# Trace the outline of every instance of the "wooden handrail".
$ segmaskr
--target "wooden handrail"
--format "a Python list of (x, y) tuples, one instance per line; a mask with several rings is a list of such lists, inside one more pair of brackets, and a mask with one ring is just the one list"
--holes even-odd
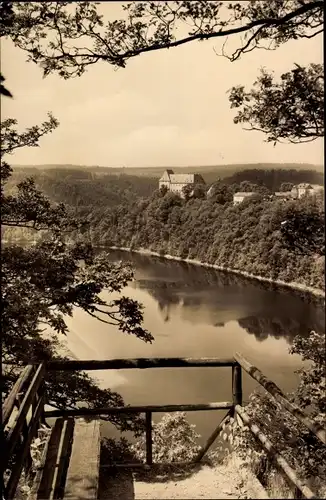
[(84, 408), (64, 410), (54, 410), (45, 412), (45, 417), (48, 418), (73, 416), (78, 417), (76, 416), (104, 415), (124, 413), (168, 412), (196, 411), (219, 410), (228, 410), (233, 408), (233, 402), (212, 402), (214, 403), (200, 404), (168, 405), (127, 406), (119, 407), (91, 408)]
[(31, 405), (33, 399), (44, 380), (45, 367), (42, 363), (38, 368), (28, 389), (19, 410), (12, 428), (9, 431), (5, 444), (5, 452), (4, 454), (7, 460), (16, 445), (17, 439), (21, 431), (24, 424), (24, 421)]
[(326, 431), (324, 427), (314, 422), (304, 414), (304, 412), (296, 405), (290, 402), (276, 384), (263, 375), (261, 371), (247, 360), (239, 353), (235, 353), (235, 359), (247, 373), (261, 385), (268, 392), (272, 395), (274, 399), (278, 402), (302, 424), (306, 427), (324, 444), (326, 444)]
[(44, 402), (44, 394), (39, 400), (36, 408), (28, 427), (28, 431), (27, 438), (15, 464), (13, 470), (6, 487), (6, 495), (9, 499), (13, 498), (14, 494), (16, 490), (24, 463), (29, 452), (31, 443), (33, 438), (37, 432), (40, 417), (43, 410)]
[[(247, 426), (249, 427), (251, 431), (260, 442), (264, 449), (291, 483), (293, 485), (302, 493), (304, 497), (308, 499), (317, 498), (315, 494), (311, 491), (309, 487), (302, 482), (297, 476), (296, 472), (294, 470), (281, 455), (277, 451), (274, 447), (272, 443), (268, 438), (259, 428), (256, 424), (252, 423), (251, 419), (240, 405), (236, 405), (235, 410), (236, 412)], [(299, 498), (296, 495), (295, 498)]]
[(14, 407), (16, 404), (17, 396), (27, 384), (30, 380), (35, 369), (34, 365), (27, 365), (15, 383), (10, 392), (8, 396), (4, 402), (2, 412), (2, 425), (4, 429), (9, 420)]
[(94, 370), (119, 369), (136, 369), (159, 368), (171, 368), (194, 367), (231, 367), (237, 365), (237, 362), (232, 358), (223, 359), (215, 358), (136, 358), (134, 359), (118, 359), (96, 360), (76, 360), (54, 361), (49, 361), (47, 364), (47, 370), (51, 371), (62, 370), (66, 371), (81, 370), (89, 371)]
[[(35, 365), (26, 367), (4, 404), (3, 417), (8, 422), (20, 388), (25, 387), (27, 380), (32, 379), (12, 427), (9, 431), (5, 445), (5, 458), (8, 459), (14, 448), (25, 421), (28, 410), (31, 404), (38, 420), (43, 412), (44, 398), (44, 393), (36, 405), (35, 397), (39, 397), (46, 371), (62, 370), (67, 371), (82, 370), (131, 369), (172, 368), (205, 367), (232, 367), (232, 393), (233, 401), (198, 404), (130, 406), (97, 408), (83, 408), (64, 410), (55, 410), (44, 412), (46, 418), (62, 417), (95, 416), (129, 413), (146, 413), (146, 464), (129, 464), (130, 467), (137, 467), (159, 465), (153, 464), (152, 437), (152, 413), (189, 411), (228, 410), (228, 413), (209, 438), (206, 444), (198, 454), (195, 463), (202, 459), (221, 431), (222, 427), (228, 422), (231, 417), (237, 415), (251, 430), (263, 447), (269, 454), (273, 454), (277, 464), (294, 486), (307, 498), (315, 498), (310, 489), (297, 478), (295, 472), (275, 449), (272, 444), (256, 425), (252, 423), (242, 407), (242, 368), (260, 384), (288, 411), (310, 430), (325, 444), (325, 430), (310, 420), (296, 405), (292, 404), (275, 384), (264, 376), (260, 370), (251, 364), (241, 355), (237, 353), (233, 359), (205, 358), (145, 358), (125, 359), (52, 361), (39, 365), (35, 371)], [(17, 477), (16, 472), (8, 488), (15, 490)], [(34, 433), (36, 427), (31, 423)], [(18, 463), (22, 467), (23, 459)], [(29, 445), (30, 436), (26, 440)]]

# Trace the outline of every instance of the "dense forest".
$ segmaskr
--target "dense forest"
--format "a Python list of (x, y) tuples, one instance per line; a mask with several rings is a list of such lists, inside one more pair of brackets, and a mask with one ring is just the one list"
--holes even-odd
[(68, 168), (64, 169), (56, 168), (51, 168), (40, 170), (35, 168), (31, 169), (15, 169), (13, 174), (8, 183), (7, 189), (13, 189), (16, 184), (26, 178), (31, 176), (35, 181), (36, 186), (47, 196), (54, 202), (66, 204), (71, 207), (81, 207), (88, 206), (99, 207), (130, 203), (141, 197), (148, 197), (157, 187), (157, 179), (150, 177), (139, 177), (131, 175), (118, 175), (105, 173), (104, 175), (99, 175), (90, 169)]
[[(324, 289), (324, 212), (322, 199), (307, 198), (286, 202), (266, 198), (260, 193), (234, 207), (228, 186), (222, 185), (210, 198), (192, 198), (185, 200), (174, 194), (155, 191), (151, 197), (142, 199), (130, 206), (121, 205), (89, 215), (92, 241), (97, 244), (149, 249), (163, 254), (170, 254), (184, 258), (199, 259), (200, 261), (240, 270), (272, 279), (298, 283)], [(285, 231), (282, 222), (286, 222), (291, 231)]]
[(305, 169), (301, 170), (293, 169), (247, 169), (239, 171), (224, 179), (224, 182), (230, 185), (233, 184), (239, 184), (245, 180), (258, 185), (267, 187), (272, 192), (282, 190), (282, 184), (289, 184), (309, 183), (323, 185), (324, 180), (324, 176), (323, 172), (318, 172)]
[[(16, 167), (6, 189), (13, 189), (15, 185), (27, 177), (33, 177), (38, 188), (53, 201), (58, 203), (62, 202), (72, 207), (83, 207), (87, 206), (106, 207), (133, 202), (140, 197), (148, 197), (158, 188), (158, 177), (162, 174), (163, 170), (146, 169), (142, 170), (143, 175), (139, 174), (139, 169), (117, 169), (111, 168), (66, 166), (66, 168), (61, 168), (57, 166), (46, 166), (42, 168), (32, 167)], [(271, 192), (282, 190), (283, 185), (296, 184), (303, 182), (323, 185), (324, 179), (324, 172), (303, 168), (297, 164), (295, 168), (251, 168), (243, 166), (240, 171), (237, 166), (219, 167), (197, 167), (197, 171), (201, 173), (208, 187), (220, 179), (234, 190), (240, 189), (245, 190), (251, 189), (253, 184), (261, 187), (265, 187)], [(174, 172), (181, 172), (186, 169), (178, 168)], [(240, 183), (247, 183), (248, 189)]]
[[(206, 198), (204, 191), (199, 190), (195, 195), (184, 200), (175, 194), (162, 192), (157, 189), (157, 179), (143, 176), (115, 175), (104, 175), (98, 176), (91, 171), (54, 168), (35, 172), (34, 178), (37, 186), (53, 201), (66, 203), (74, 214), (87, 218), (88, 226), (82, 237), (91, 238), (94, 244), (130, 247), (137, 249), (144, 248), (164, 254), (170, 254), (183, 258), (199, 259), (204, 262), (248, 272), (275, 280), (293, 281), (309, 286), (324, 288), (324, 211), (322, 199), (307, 198), (286, 202), (270, 199), (267, 195), (275, 190), (284, 190), (292, 185), (315, 176), (315, 182), (320, 174), (316, 172), (289, 170), (269, 170), (249, 169), (215, 182), (211, 196)], [(233, 207), (233, 192), (240, 191), (255, 191), (257, 195)], [(25, 170), (17, 170), (8, 189), (13, 189), (14, 183), (23, 178)], [(8, 229), (5, 238), (10, 238), (16, 231)], [(28, 239), (28, 229), (24, 234)]]
[[(218, 178), (224, 179), (246, 170), (273, 171), (277, 171), (281, 172), (287, 170), (299, 172), (305, 171), (305, 175), (309, 175), (303, 180), (309, 182), (318, 183), (318, 181), (324, 174), (324, 170), (323, 165), (319, 165), (304, 163), (250, 163), (240, 164), (199, 165), (193, 166), (182, 166), (184, 167), (170, 165), (162, 166), (155, 166), (133, 167), (124, 166), (120, 167), (92, 166), (65, 164), (25, 165), (17, 165), (13, 166), (15, 174), (19, 171), (29, 175), (42, 171), (73, 171), (80, 170), (91, 173), (95, 176), (116, 175), (126, 175), (159, 178), (167, 168), (173, 169), (175, 173), (183, 174), (188, 173), (201, 173), (206, 182), (212, 183)], [(298, 176), (296, 182), (302, 182)]]

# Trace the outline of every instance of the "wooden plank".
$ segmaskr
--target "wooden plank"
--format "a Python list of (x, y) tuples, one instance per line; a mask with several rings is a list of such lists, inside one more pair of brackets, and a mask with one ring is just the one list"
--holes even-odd
[(41, 482), (48, 452), (50, 441), (50, 435), (45, 444), (40, 462), (41, 462), (40, 465), (36, 471), (30, 494), (30, 496), (29, 500), (36, 500), (37, 498), (38, 491), (40, 487)]
[(273, 382), (264, 376), (262, 372), (243, 357), (240, 353), (236, 353), (235, 358), (244, 370), (270, 393), (274, 398), (277, 401), (302, 424), (308, 428), (323, 444), (326, 444), (326, 429), (322, 426), (309, 419), (299, 407), (288, 400), (279, 387)]
[(158, 463), (153, 463), (150, 465), (143, 463), (113, 463), (100, 465), (100, 469), (121, 469), (125, 468), (138, 469), (149, 470), (147, 471), (158, 469), (164, 469), (164, 468), (168, 469), (192, 467), (197, 467), (201, 465), (196, 462), (173, 462), (169, 463), (163, 462)]
[(136, 358), (134, 359), (120, 359), (98, 360), (78, 360), (56, 361), (51, 361), (47, 363), (47, 369), (51, 371), (56, 370), (94, 370), (117, 369), (136, 369), (159, 368), (188, 367), (230, 367), (236, 364), (235, 360), (230, 358), (225, 359), (213, 358)]
[(71, 456), (67, 476), (64, 498), (66, 499), (93, 500), (97, 499), (99, 476), (100, 454), (100, 420), (85, 421), (81, 419), (75, 420), (75, 428)]
[(24, 424), (25, 419), (28, 412), (33, 399), (43, 381), (45, 370), (45, 365), (41, 364), (38, 368), (28, 389), (12, 427), (9, 432), (5, 444), (5, 463), (7, 463), (8, 459), (12, 452), (15, 446), (20, 433)]
[(41, 500), (45, 500), (49, 499), (52, 492), (56, 466), (59, 458), (59, 451), (61, 439), (64, 423), (64, 419), (57, 419), (53, 428), (51, 434), (48, 444), (45, 462), (39, 487), (36, 493), (36, 498)]
[(227, 410), (233, 407), (233, 402), (218, 402), (216, 403), (199, 404), (169, 405), (160, 405), (138, 406), (109, 407), (101, 408), (83, 408), (68, 410), (61, 410), (45, 411), (45, 417), (47, 418), (73, 416), (95, 416), (124, 413), (141, 413), (149, 411), (152, 412), (168, 412), (191, 411), (223, 410)]
[(308, 499), (317, 498), (317, 496), (311, 491), (309, 487), (302, 482), (297, 476), (295, 471), (287, 462), (277, 451), (274, 447), (272, 443), (265, 434), (261, 431), (257, 425), (252, 423), (249, 417), (241, 406), (237, 405), (235, 408), (235, 410), (240, 416), (242, 420), (250, 429), (255, 436), (260, 442), (265, 450), (278, 467), (284, 474), (285, 476), (291, 484), (291, 485), (300, 490), (303, 496)]
[(30, 451), (30, 447), (32, 440), (36, 433), (39, 426), (39, 421), (41, 413), (43, 409), (44, 403), (44, 396), (39, 401), (34, 413), (28, 427), (27, 437), (25, 443), (23, 444), (23, 448), (20, 452), (14, 465), (12, 473), (8, 481), (6, 488), (6, 498), (13, 499), (25, 461)]
[(9, 420), (11, 414), (15, 405), (16, 400), (17, 396), (26, 386), (31, 378), (33, 373), (35, 369), (34, 365), (27, 365), (15, 383), (13, 387), (8, 396), (4, 402), (2, 410), (2, 425), (4, 429)]
[(223, 430), (224, 426), (228, 424), (233, 413), (233, 407), (222, 420), (215, 429), (208, 439), (205, 445), (199, 452), (195, 460), (196, 463), (200, 462), (201, 460), (207, 452), (217, 438), (221, 431)]
[[(37, 394), (37, 399), (39, 398), (44, 394), (46, 400), (46, 392), (45, 381), (41, 386)], [(45, 408), (43, 408), (43, 410), (41, 414), (40, 419), (41, 424), (47, 426), (49, 429), (49, 425), (46, 423), (45, 418), (44, 411), (45, 413)], [(37, 400), (32, 404), (37, 404)]]
[(71, 452), (71, 448), (73, 440), (74, 428), (75, 421), (72, 417), (68, 417), (64, 422), (64, 424), (60, 443), (58, 455), (58, 460), (56, 464), (56, 468), (53, 481), (53, 499), (59, 499), (63, 498), (66, 478), (68, 469)]
[(153, 446), (152, 439), (152, 413), (148, 411), (145, 415), (146, 421), (146, 464), (150, 466), (153, 462), (152, 453), (152, 444)]
[(242, 377), (241, 366), (237, 364), (237, 365), (232, 367), (232, 386), (233, 402), (234, 406), (238, 404), (238, 405), (242, 406)]
[[(29, 429), (29, 425), (27, 421), (27, 417), (25, 417), (22, 429), (22, 434), (21, 438), (23, 447), (24, 445), (24, 439), (26, 440), (28, 439)], [(29, 471), (32, 465), (32, 460), (30, 450), (28, 450), (25, 461), (25, 473)], [(17, 404), (18, 412), (23, 400), (23, 394), (18, 392), (17, 397)], [(31, 418), (33, 418), (33, 413), (34, 413), (37, 406), (33, 406), (33, 403), (32, 406), (32, 413)]]

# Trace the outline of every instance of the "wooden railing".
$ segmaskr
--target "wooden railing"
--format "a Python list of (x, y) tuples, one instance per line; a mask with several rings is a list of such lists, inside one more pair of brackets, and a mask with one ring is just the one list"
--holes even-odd
[[(213, 367), (232, 367), (232, 370), (239, 375), (233, 377), (233, 401), (215, 402), (197, 404), (159, 405), (114, 407), (104, 408), (84, 408), (73, 410), (54, 410), (45, 413), (47, 417), (77, 416), (104, 415), (123, 413), (145, 413), (146, 457), (146, 464), (133, 463), (131, 464), (115, 464), (115, 467), (136, 467), (153, 466), (152, 441), (152, 413), (159, 412), (198, 411), (221, 410), (228, 410), (228, 417), (234, 413), (235, 404), (242, 404), (241, 397), (242, 397), (241, 380), (236, 377), (241, 375), (241, 370), (234, 359), (197, 358), (138, 358), (134, 359), (120, 359), (97, 361), (93, 360), (89, 361), (79, 361), (79, 360), (51, 362), (48, 365), (48, 370), (88, 370), (121, 369), (142, 369), (165, 368)], [(198, 456), (197, 462), (200, 461), (210, 446), (217, 437), (214, 437), (217, 430), (215, 429), (205, 446), (206, 450)]]
[[(200, 462), (231, 417), (237, 416), (243, 424), (249, 428), (268, 455), (285, 477), (295, 492), (295, 498), (316, 498), (308, 486), (299, 479), (295, 471), (275, 449), (267, 437), (251, 419), (246, 413), (242, 405), (242, 371), (246, 372), (271, 394), (273, 398), (277, 401), (302, 424), (312, 432), (321, 442), (325, 445), (325, 430), (314, 423), (295, 405), (289, 401), (279, 388), (271, 381), (265, 377), (259, 369), (252, 365), (237, 352), (233, 359), (199, 358), (149, 358), (80, 361), (76, 360), (48, 362), (46, 368), (40, 364), (34, 372), (33, 380), (22, 402), (14, 425), (11, 429), (6, 439), (6, 460), (8, 461), (13, 450), (17, 439), (24, 426), (24, 420), (28, 411), (27, 407), (34, 403), (32, 420), (28, 423), (28, 429), (25, 433), (24, 455), (16, 463), (6, 489), (12, 491), (16, 486), (28, 452), (28, 448), (44, 408), (44, 378), (46, 370), (51, 371), (57, 370), (70, 371), (78, 370), (133, 369), (208, 367), (232, 367), (232, 401), (203, 403), (198, 404), (159, 405), (92, 408), (82, 408), (71, 410), (58, 410), (48, 411), (44, 413), (45, 418), (77, 416), (97, 416), (122, 413), (145, 413), (146, 445), (146, 464), (115, 464), (115, 467), (154, 467), (152, 448), (152, 414), (156, 412), (227, 410), (227, 414), (211, 434), (194, 461), (186, 465), (191, 465)], [(23, 386), (31, 376), (31, 367), (26, 367), (25, 371), (15, 385), (4, 406), (3, 413), (3, 422), (7, 421), (17, 398), (17, 393), (22, 391)], [(33, 398), (37, 393), (37, 407)]]
[(38, 365), (27, 365), (14, 385), (9, 395), (4, 403), (2, 411), (2, 423), (4, 434), (4, 445), (1, 451), (1, 456), (3, 475), (9, 470), (6, 480), (2, 479), (4, 488), (5, 498), (11, 499), (14, 496), (23, 468), (27, 471), (30, 469), (31, 461), (30, 447), (33, 439), (36, 435), (42, 421), (44, 422), (45, 386), (45, 364)]

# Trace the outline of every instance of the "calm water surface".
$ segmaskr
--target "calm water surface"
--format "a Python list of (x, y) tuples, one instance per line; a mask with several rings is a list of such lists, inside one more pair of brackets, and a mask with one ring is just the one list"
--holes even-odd
[[(124, 294), (137, 300), (144, 305), (144, 325), (156, 338), (151, 345), (118, 331), (115, 327), (103, 324), (78, 310), (68, 322), (69, 329), (68, 346), (77, 358), (92, 359), (147, 357), (232, 357), (235, 351), (239, 351), (285, 391), (292, 391), (297, 385), (297, 376), (294, 371), (303, 365), (300, 356), (289, 354), (288, 350), (295, 335), (307, 335), (311, 329), (324, 331), (325, 321), (323, 309), (291, 292), (282, 292), (262, 284), (217, 271), (183, 263), (122, 252), (111, 252), (110, 259), (132, 262), (135, 272), (135, 280), (124, 290)], [(119, 392), (128, 404), (167, 404), (200, 403), (231, 400), (231, 368), (169, 369), (133, 370), (96, 372), (102, 387), (109, 387)], [(205, 440), (225, 413), (209, 411), (188, 413), (189, 420), (197, 425), (197, 430)], [(243, 388), (245, 401), (256, 385), (253, 380), (244, 375)]]

